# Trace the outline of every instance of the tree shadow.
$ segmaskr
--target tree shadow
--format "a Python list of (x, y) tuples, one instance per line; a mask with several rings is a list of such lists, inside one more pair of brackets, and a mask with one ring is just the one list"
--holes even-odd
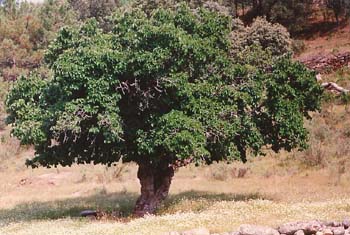
[(66, 218), (80, 218), (80, 212), (84, 210), (96, 210), (109, 213), (116, 211), (123, 217), (128, 217), (131, 213), (138, 195), (135, 193), (127, 193), (123, 192), (119, 193), (103, 193), (97, 193), (91, 196), (71, 198), (67, 199), (43, 202), (33, 202), (20, 204), (10, 209), (6, 209), (0, 210), (0, 226), (14, 222), (30, 221), (37, 220), (52, 220)]
[[(120, 218), (129, 218), (132, 214), (133, 208), (138, 196), (136, 193), (121, 192), (119, 193), (98, 193), (91, 196), (74, 198), (44, 202), (33, 202), (20, 204), (10, 209), (4, 209), (0, 210), (0, 226), (16, 222), (25, 222), (37, 220), (53, 220), (67, 218), (80, 218), (80, 212), (89, 209), (101, 211), (108, 213), (117, 212)], [(245, 201), (259, 199), (263, 199), (263, 197), (258, 194), (214, 194), (209, 192), (193, 191), (188, 191), (177, 194), (170, 195), (168, 199), (164, 202), (157, 212), (158, 215), (175, 213), (180, 211), (185, 212), (187, 211), (198, 212), (207, 208), (215, 202), (226, 201)], [(183, 202), (187, 202), (191, 205), (187, 204)], [(186, 206), (186, 210), (182, 208)]]
[(347, 20), (341, 20), (338, 25), (336, 22), (324, 21), (311, 23), (305, 27), (305, 29), (300, 32), (296, 35), (298, 38), (305, 39), (312, 39), (316, 36), (314, 35), (324, 36), (328, 36), (336, 32), (340, 29), (344, 28), (347, 26), (348, 22)]
[(161, 206), (158, 211), (158, 214), (169, 214), (179, 212), (179, 211), (184, 212), (198, 212), (202, 211), (206, 209), (215, 203), (220, 202), (237, 201), (235, 202), (241, 201), (258, 200), (258, 199), (262, 200), (267, 198), (258, 193), (237, 194), (227, 193), (218, 193), (220, 194), (210, 192), (202, 191), (188, 191), (177, 194), (170, 195)]

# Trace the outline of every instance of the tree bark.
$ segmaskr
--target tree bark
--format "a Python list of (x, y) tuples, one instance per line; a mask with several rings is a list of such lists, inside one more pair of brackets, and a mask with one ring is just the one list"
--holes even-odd
[(134, 210), (134, 216), (142, 217), (148, 214), (154, 214), (155, 211), (161, 203), (168, 195), (171, 182), (172, 178), (174, 175), (174, 169), (170, 166), (154, 167), (149, 164), (139, 164), (139, 167), (137, 175), (141, 185), (141, 194), (136, 203)]

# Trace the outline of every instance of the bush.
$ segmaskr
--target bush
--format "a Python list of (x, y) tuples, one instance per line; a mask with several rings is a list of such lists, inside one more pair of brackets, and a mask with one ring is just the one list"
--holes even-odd
[(5, 112), (5, 107), (4, 103), (5, 97), (7, 93), (7, 91), (8, 83), (3, 82), (0, 78), (0, 131), (4, 129), (6, 125), (5, 124), (4, 120)]
[(231, 35), (232, 43), (232, 53), (235, 54), (245, 50), (245, 48), (254, 45), (260, 46), (264, 50), (270, 51), (273, 56), (278, 56), (293, 52), (292, 51), (292, 41), (288, 32), (286, 28), (279, 24), (273, 24), (269, 22), (264, 18), (258, 17), (253, 23), (250, 27), (242, 28), (238, 20), (235, 21), (233, 28), (234, 30)]
[(224, 163), (220, 162), (222, 163), (215, 163), (209, 166), (208, 169), (207, 174), (206, 174), (209, 179), (220, 181), (224, 181), (235, 178), (244, 178), (247, 174), (249, 170), (249, 168), (245, 167), (240, 167), (236, 165), (238, 164), (230, 164)]
[(294, 53), (294, 54), (299, 55), (306, 50), (306, 46), (303, 40), (293, 40), (292, 43), (292, 49)]

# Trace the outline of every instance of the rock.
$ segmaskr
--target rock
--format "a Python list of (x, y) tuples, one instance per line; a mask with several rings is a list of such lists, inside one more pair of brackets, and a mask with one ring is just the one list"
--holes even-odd
[(350, 228), (350, 219), (345, 219), (342, 224), (344, 227), (346, 229)]
[(302, 230), (298, 230), (298, 231), (293, 234), (295, 235), (305, 235), (304, 231)]
[(331, 229), (334, 235), (344, 235), (345, 234), (345, 230), (344, 227), (335, 227), (331, 228)]
[(320, 231), (319, 231), (315, 234), (318, 235), (324, 235), (324, 233)]
[(196, 228), (198, 229), (194, 229), (182, 232), (181, 235), (210, 235), (210, 233), (208, 229), (204, 228)]
[(314, 234), (321, 229), (322, 229), (323, 226), (320, 221), (311, 221), (307, 223), (306, 222), (304, 229), (303, 227), (303, 231), (306, 233), (304, 234)]
[(337, 221), (326, 221), (322, 223), (324, 224), (324, 225), (328, 227), (338, 227), (342, 226), (342, 223), (341, 223)]
[(97, 217), (97, 211), (89, 210), (85, 210), (81, 212), (80, 215), (80, 216), (85, 217)]
[(280, 234), (277, 230), (267, 227), (262, 226), (246, 225), (241, 225), (239, 229), (239, 234), (242, 235), (280, 235)]
[(323, 235), (333, 235), (333, 233), (331, 229), (326, 229), (323, 231)]
[(348, 229), (346, 230), (345, 231), (344, 235), (350, 235), (350, 230)]
[(302, 230), (303, 230), (305, 234), (314, 234), (322, 228), (322, 225), (320, 221), (312, 221), (308, 222), (297, 222), (287, 223), (279, 227), (278, 230), (281, 234), (292, 235), (296, 233), (297, 231)]

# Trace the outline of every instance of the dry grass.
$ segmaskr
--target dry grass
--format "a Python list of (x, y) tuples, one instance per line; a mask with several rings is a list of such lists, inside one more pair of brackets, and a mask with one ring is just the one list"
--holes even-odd
[[(8, 235), (17, 234), (153, 234), (161, 234), (165, 232), (175, 230), (179, 231), (199, 227), (206, 227), (213, 232), (221, 232), (235, 230), (241, 223), (250, 223), (275, 226), (281, 223), (297, 220), (316, 219), (342, 219), (350, 214), (350, 189), (347, 185), (350, 175), (344, 175), (340, 184), (333, 184), (329, 169), (300, 171), (290, 172), (287, 166), (280, 163), (276, 156), (270, 156), (250, 161), (246, 167), (250, 168), (249, 174), (242, 178), (229, 177), (224, 180), (215, 180), (209, 174), (217, 169), (241, 167), (241, 164), (197, 167), (191, 166), (184, 168), (177, 172), (171, 189), (171, 194), (169, 198), (159, 210), (157, 216), (140, 219), (128, 219), (139, 190), (139, 186), (136, 176), (136, 165), (126, 165), (122, 174), (113, 179), (116, 169), (107, 169), (102, 166), (76, 166), (72, 168), (44, 169), (33, 170), (19, 167), (25, 154), (14, 162), (7, 161), (8, 168), (0, 173), (1, 194), (0, 199), (0, 234)], [(78, 217), (79, 212), (85, 209), (97, 209), (109, 212), (116, 211), (124, 217), (123, 221), (108, 220), (94, 221), (85, 220)]]
[(312, 39), (305, 40), (305, 45), (306, 45), (305, 49), (302, 54), (298, 55), (298, 58), (304, 58), (313, 55), (318, 55), (350, 51), (350, 26), (349, 24), (343, 25), (328, 32), (317, 36), (315, 35)]

